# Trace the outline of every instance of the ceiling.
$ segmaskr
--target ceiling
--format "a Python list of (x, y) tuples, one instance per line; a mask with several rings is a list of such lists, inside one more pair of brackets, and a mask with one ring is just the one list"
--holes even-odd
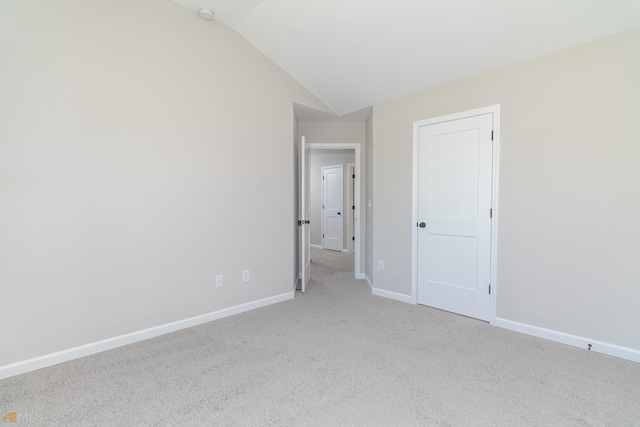
[(384, 101), (521, 62), (625, 30), (640, 26), (640, 0), (333, 0), (172, 0), (195, 11), (201, 8), (212, 9), (216, 20), (232, 28), (313, 93), (339, 115), (365, 112), (366, 108)]

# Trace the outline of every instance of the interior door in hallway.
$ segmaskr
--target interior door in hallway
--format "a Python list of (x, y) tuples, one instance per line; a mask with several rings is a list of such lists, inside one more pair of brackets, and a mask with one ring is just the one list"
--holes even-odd
[(332, 250), (343, 251), (343, 190), (344, 186), (343, 175), (343, 165), (322, 166), (323, 184), (322, 200), (323, 208), (322, 212), (323, 222), (322, 232), (323, 234), (323, 248)]
[(418, 144), (418, 251), (418, 303), (484, 320), (489, 320), (490, 309), (491, 222), (492, 157), (492, 113), (419, 127)]
[(299, 143), (299, 170), (299, 193), (298, 226), (299, 232), (298, 236), (299, 250), (299, 254), (300, 288), (302, 292), (306, 292), (306, 288), (311, 276), (310, 261), (310, 225), (309, 190), (309, 162), (310, 152), (304, 136), (302, 136)]

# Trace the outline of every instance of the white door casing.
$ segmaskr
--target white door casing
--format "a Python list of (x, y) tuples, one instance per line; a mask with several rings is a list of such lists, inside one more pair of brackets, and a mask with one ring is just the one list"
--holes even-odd
[(343, 203), (344, 175), (343, 170), (343, 164), (338, 165), (328, 166), (322, 166), (322, 183), (323, 187), (322, 196), (322, 240), (323, 248), (331, 250), (343, 251), (344, 224), (343, 220), (344, 216)]
[(496, 211), (497, 180), (493, 179), (498, 166), (493, 164), (498, 154), (494, 151), (495, 125), (498, 109), (491, 108), (414, 123), (414, 213), (413, 302), (423, 304), (483, 320), (495, 319), (495, 307), (490, 289), (495, 272), (495, 227)]
[(299, 257), (300, 263), (299, 267), (300, 275), (300, 288), (302, 292), (306, 292), (306, 288), (311, 276), (310, 261), (310, 212), (308, 196), (309, 192), (309, 160), (310, 152), (304, 136), (302, 136), (299, 143), (299, 213), (298, 217), (299, 241)]
[(348, 232), (347, 237), (347, 252), (352, 253), (354, 252), (354, 248), (355, 238), (354, 234), (355, 214), (355, 202), (354, 198), (355, 192), (355, 164), (351, 163), (347, 165), (348, 169), (347, 184), (348, 195), (347, 199), (348, 203), (346, 207), (347, 229)]

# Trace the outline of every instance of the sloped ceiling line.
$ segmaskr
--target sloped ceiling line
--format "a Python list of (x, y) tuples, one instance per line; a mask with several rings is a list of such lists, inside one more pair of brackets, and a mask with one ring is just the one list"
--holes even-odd
[(303, 85), (339, 115), (353, 112), (381, 102), (528, 60), (626, 30), (640, 26), (640, 0), (483, 0), (397, 0), (393, 2), (375, 0), (172, 0), (195, 11), (204, 7), (215, 12), (215, 20), (231, 27)]

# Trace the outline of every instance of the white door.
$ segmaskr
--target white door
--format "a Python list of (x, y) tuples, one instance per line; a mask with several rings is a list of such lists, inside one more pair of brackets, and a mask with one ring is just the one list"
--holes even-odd
[(347, 236), (348, 252), (353, 254), (355, 247), (355, 234), (354, 230), (355, 222), (355, 164), (349, 164), (348, 167), (347, 187), (348, 191), (348, 198), (347, 196), (348, 203), (346, 211), (347, 211)]
[(300, 275), (301, 291), (305, 292), (306, 288), (311, 276), (310, 263), (310, 212), (308, 196), (309, 192), (309, 159), (310, 153), (304, 136), (302, 136), (299, 145), (299, 214), (298, 218), (299, 238), (299, 254), (300, 266), (299, 264)]
[(344, 186), (343, 175), (343, 165), (336, 166), (328, 166), (322, 167), (323, 181), (323, 225), (322, 229), (323, 237), (323, 248), (332, 250), (343, 251), (343, 190)]
[(491, 217), (492, 160), (492, 113), (419, 127), (418, 142), (418, 254), (418, 303), (488, 321), (490, 313)]

